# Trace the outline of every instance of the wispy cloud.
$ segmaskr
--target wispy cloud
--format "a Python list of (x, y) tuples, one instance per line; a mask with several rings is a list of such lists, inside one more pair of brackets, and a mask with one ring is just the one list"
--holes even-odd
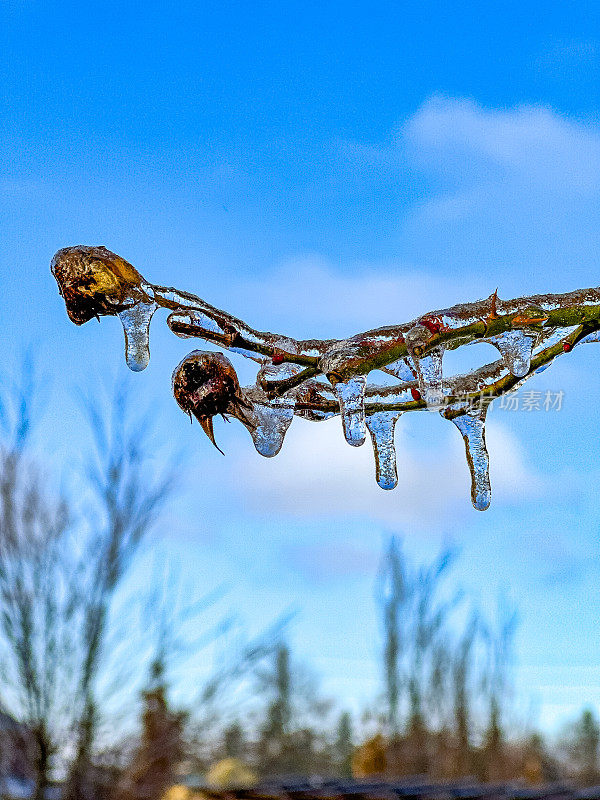
[(287, 260), (258, 285), (256, 281), (244, 281), (229, 290), (235, 308), (261, 309), (261, 317), (266, 323), (286, 333), (309, 338), (316, 336), (329, 337), (348, 336), (371, 328), (410, 320), (430, 310), (442, 308), (471, 296), (475, 299), (485, 295), (489, 287), (488, 278), (475, 276), (468, 284), (451, 276), (437, 276), (434, 270), (399, 260), (383, 263), (359, 263), (337, 266), (330, 260), (318, 254), (306, 254)]
[[(396, 439), (400, 480), (396, 490), (385, 492), (375, 485), (373, 456), (369, 442), (360, 448), (351, 448), (344, 442), (339, 418), (316, 425), (296, 421), (281, 452), (275, 459), (248, 462), (244, 457), (234, 468), (235, 473), (244, 473), (246, 478), (239, 488), (248, 506), (274, 513), (307, 518), (364, 518), (393, 528), (400, 526), (407, 530), (433, 530), (473, 513), (470, 504), (470, 482), (461, 438), (451, 425), (436, 427), (437, 445), (423, 443), (410, 435), (409, 422), (399, 421)], [(496, 503), (520, 502), (543, 493), (544, 480), (527, 465), (522, 449), (511, 432), (498, 422), (489, 424), (488, 439), (492, 462), (491, 474)]]
[(469, 100), (433, 96), (400, 128), (399, 143), (412, 147), (413, 158), (420, 164), (452, 178), (452, 182), (464, 184), (476, 181), (492, 182), (511, 179), (519, 182), (524, 191), (550, 191), (558, 196), (587, 198), (600, 192), (600, 133), (595, 126), (567, 118), (544, 106), (525, 105), (510, 109), (484, 108)]
[(381, 143), (347, 142), (340, 145), (340, 160), (355, 162), (357, 172), (376, 195), (388, 196), (393, 175), (396, 181), (396, 240), (398, 249), (432, 272), (472, 280), (483, 273), (493, 276), (502, 296), (530, 291), (561, 291), (595, 281), (600, 224), (600, 128), (596, 122), (569, 117), (545, 105), (524, 105), (511, 108), (488, 108), (466, 98), (433, 96), (393, 129)]

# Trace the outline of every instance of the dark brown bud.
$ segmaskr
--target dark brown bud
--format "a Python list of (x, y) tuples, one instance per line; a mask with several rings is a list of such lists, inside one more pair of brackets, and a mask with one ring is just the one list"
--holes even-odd
[(243, 408), (249, 407), (242, 394), (234, 367), (228, 359), (220, 353), (195, 350), (185, 357), (173, 372), (172, 382), (173, 394), (179, 406), (184, 412), (195, 416), (210, 440), (221, 451), (215, 442), (212, 419), (217, 414), (225, 415), (230, 414), (243, 418)]
[(116, 315), (133, 301), (149, 300), (144, 288), (144, 279), (132, 265), (104, 247), (93, 247), (80, 245), (59, 250), (52, 259), (51, 270), (59, 286), (59, 290), (65, 301), (67, 313), (75, 324), (80, 325), (95, 317), (103, 315)]

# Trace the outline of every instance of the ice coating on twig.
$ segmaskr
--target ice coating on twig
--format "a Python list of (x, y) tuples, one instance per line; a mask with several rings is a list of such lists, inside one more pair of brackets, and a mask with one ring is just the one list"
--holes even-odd
[[(167, 319), (167, 323), (172, 331), (180, 338), (192, 338), (198, 336), (197, 329), (200, 329), (223, 336), (225, 332), (214, 320), (201, 311), (195, 310), (191, 310), (180, 313), (176, 312), (171, 313)], [(193, 332), (187, 332), (183, 330), (183, 326), (189, 326), (194, 329)]]
[(462, 435), (465, 445), (467, 461), (471, 476), (471, 500), (475, 509), (483, 511), (489, 507), (491, 500), (491, 489), (489, 475), (489, 457), (486, 446), (485, 437), (485, 419), (489, 403), (483, 402), (476, 406), (465, 410), (465, 412), (451, 419)]
[(589, 343), (600, 342), (600, 329), (589, 334), (581, 339), (577, 344)]
[(489, 338), (484, 340), (497, 347), (506, 365), (515, 377), (523, 377), (529, 372), (532, 354), (537, 335), (520, 330), (514, 330), (505, 332)]
[(302, 371), (302, 366), (292, 363), (286, 362), (274, 364), (272, 361), (267, 361), (261, 367), (257, 375), (257, 386), (267, 389), (270, 384), (292, 377)]
[(351, 377), (348, 381), (336, 383), (334, 388), (339, 403), (345, 440), (352, 446), (360, 446), (364, 443), (366, 436), (366, 430), (364, 400), (367, 378), (363, 375)]
[(381, 488), (387, 490), (393, 489), (397, 486), (398, 480), (394, 437), (395, 425), (402, 413), (398, 411), (381, 411), (366, 416), (366, 425), (370, 434), (374, 451), (376, 471), (376, 481)]
[(293, 419), (295, 402), (293, 398), (285, 397), (271, 399), (268, 405), (257, 403), (253, 404), (253, 415), (255, 419), (256, 427), (249, 429), (257, 452), (264, 457), (272, 457), (278, 454), (282, 447), (285, 435)]
[[(339, 406), (337, 402), (337, 397), (330, 383), (326, 383), (316, 380), (308, 380), (299, 387), (293, 390), (293, 394), (296, 399), (295, 415), (314, 422), (321, 421), (330, 418), (338, 413)], [(315, 407), (320, 403), (331, 403), (335, 402), (336, 407), (329, 410), (322, 410)]]
[(409, 364), (405, 358), (402, 358), (397, 361), (384, 367), (382, 371), (396, 377), (402, 381), (413, 381), (416, 377), (416, 371)]
[(123, 326), (125, 338), (125, 345), (126, 363), (131, 370), (137, 372), (144, 370), (147, 366), (150, 358), (149, 341), (149, 328), (151, 319), (157, 307), (156, 302), (138, 302), (122, 310), (118, 314)]
[(539, 335), (534, 348), (534, 356), (540, 351), (545, 348), (553, 346), (565, 339), (576, 331), (578, 327), (577, 325), (571, 325), (573, 326), (550, 328), (545, 330)]

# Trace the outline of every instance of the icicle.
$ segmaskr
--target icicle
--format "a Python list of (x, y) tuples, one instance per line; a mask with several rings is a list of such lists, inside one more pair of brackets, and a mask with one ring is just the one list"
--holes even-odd
[(255, 428), (249, 429), (257, 452), (264, 457), (272, 457), (278, 454), (282, 447), (285, 435), (293, 419), (295, 402), (293, 398), (284, 397), (271, 400), (269, 406), (258, 403), (253, 404), (253, 411), (258, 423)]
[(424, 400), (434, 410), (440, 407), (443, 402), (442, 375), (442, 363), (444, 348), (440, 347), (436, 347), (425, 356), (416, 361), (420, 389)]
[(443, 402), (444, 397), (443, 393), (442, 362), (445, 348), (441, 345), (437, 345), (425, 355), (421, 356), (422, 349), (426, 346), (431, 336), (431, 330), (425, 324), (417, 324), (407, 332), (405, 339), (408, 351), (415, 368), (421, 394), (427, 405), (433, 410), (438, 409)]
[(477, 407), (466, 409), (464, 413), (451, 419), (462, 435), (465, 444), (467, 461), (471, 476), (471, 500), (475, 509), (483, 511), (489, 507), (491, 499), (491, 490), (489, 476), (489, 458), (485, 441), (485, 420), (488, 404), (484, 402)]
[(139, 372), (145, 369), (149, 362), (150, 357), (149, 344), (149, 327), (151, 319), (157, 307), (155, 302), (146, 303), (139, 302), (126, 308), (118, 314), (123, 326), (125, 337), (125, 348), (127, 365), (133, 371)]
[(351, 378), (345, 382), (339, 382), (334, 386), (340, 409), (344, 434), (347, 442), (353, 446), (360, 446), (365, 442), (366, 434), (364, 400), (367, 378), (363, 374)]
[(376, 469), (376, 481), (381, 488), (387, 490), (395, 489), (398, 482), (394, 436), (395, 425), (402, 412), (396, 411), (380, 411), (366, 416), (366, 425), (370, 434), (374, 450)]
[(528, 333), (521, 330), (515, 330), (502, 333), (485, 340), (496, 347), (499, 351), (503, 359), (506, 366), (515, 377), (523, 377), (529, 372), (532, 353), (537, 336), (537, 334)]

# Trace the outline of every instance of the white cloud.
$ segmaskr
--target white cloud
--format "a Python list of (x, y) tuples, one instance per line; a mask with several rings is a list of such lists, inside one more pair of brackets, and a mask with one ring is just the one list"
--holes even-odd
[(232, 304), (240, 314), (256, 316), (256, 307), (261, 309), (261, 324), (298, 337), (344, 337), (375, 327), (408, 321), (427, 312), (463, 301), (468, 296), (474, 300), (486, 294), (489, 282), (476, 276), (468, 283), (437, 275), (431, 270), (400, 262), (377, 264), (358, 263), (342, 271), (329, 260), (316, 254), (308, 254), (288, 260), (258, 286), (255, 280), (243, 283), (231, 289)]
[(526, 105), (511, 109), (486, 109), (469, 100), (435, 97), (425, 103), (401, 128), (400, 139), (404, 146), (411, 145), (415, 159), (441, 171), (452, 170), (453, 178), (461, 183), (474, 178), (493, 180), (509, 177), (520, 180), (532, 190), (549, 190), (561, 196), (588, 197), (600, 192), (600, 134), (594, 126), (564, 117), (547, 107)]
[(351, 161), (375, 195), (381, 186), (385, 192), (393, 175), (398, 183), (398, 220), (401, 227), (401, 240), (414, 243), (410, 250), (421, 253), (421, 259), (436, 269), (469, 269), (475, 275), (482, 264), (494, 263), (500, 276), (506, 268), (528, 263), (533, 270), (539, 257), (548, 272), (548, 252), (564, 264), (588, 262), (597, 249), (598, 197), (600, 193), (600, 130), (597, 124), (567, 117), (546, 106), (524, 105), (513, 108), (486, 108), (469, 99), (434, 96), (393, 130), (385, 143), (342, 142), (338, 148), (341, 162)]
[[(239, 488), (247, 504), (257, 510), (300, 517), (346, 517), (371, 519), (392, 527), (420, 529), (424, 526), (440, 526), (475, 513), (470, 504), (470, 481), (461, 438), (454, 428), (438, 418), (440, 432), (436, 446), (424, 445), (412, 438), (408, 430), (409, 420), (399, 422), (396, 437), (400, 482), (396, 490), (385, 492), (375, 485), (373, 455), (368, 441), (362, 448), (353, 448), (344, 443), (339, 419), (313, 424), (297, 420), (289, 432), (283, 449), (276, 459), (258, 459), (253, 455), (239, 456), (233, 472), (247, 476)], [(514, 436), (498, 422), (490, 422), (487, 436), (491, 459), (491, 475), (494, 504), (520, 502), (543, 491), (543, 480), (526, 465), (522, 450)]]

